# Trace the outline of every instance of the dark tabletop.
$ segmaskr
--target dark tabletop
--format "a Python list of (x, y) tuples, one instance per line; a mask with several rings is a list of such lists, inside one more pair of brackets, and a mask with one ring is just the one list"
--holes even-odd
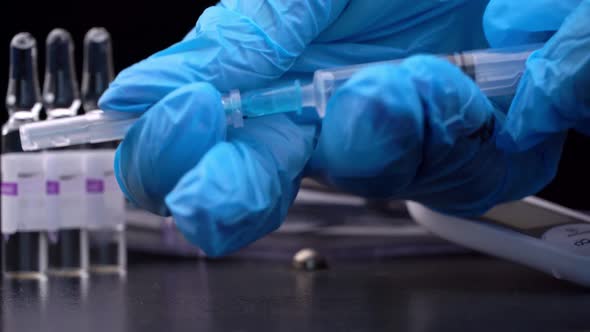
[(570, 330), (579, 331), (590, 330), (590, 291), (586, 290), (518, 265), (477, 255), (458, 255), (445, 257), (412, 258), (367, 262), (331, 262), (329, 270), (313, 272), (294, 271), (288, 262), (250, 261), (238, 258), (211, 262), (133, 257), (127, 277), (92, 277), (85, 282), (74, 279), (50, 279), (47, 283), (4, 281), (1, 291), (3, 331), (228, 331), (477, 331)]

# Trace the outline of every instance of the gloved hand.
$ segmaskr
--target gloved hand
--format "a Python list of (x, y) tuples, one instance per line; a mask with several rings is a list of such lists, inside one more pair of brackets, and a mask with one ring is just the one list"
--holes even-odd
[(503, 123), (502, 115), (463, 74), (448, 64), (429, 57), (415, 57), (396, 67), (379, 67), (362, 72), (335, 94), (322, 125), (313, 117), (293, 118), (283, 115), (247, 120), (244, 129), (226, 128), (218, 94), (206, 81), (222, 91), (256, 88), (278, 80), (308, 75), (318, 68), (397, 58), (420, 52), (442, 53), (487, 47), (480, 24), (486, 1), (423, 1), (409, 7), (405, 1), (325, 0), (255, 0), (244, 2), (227, 0), (207, 10), (200, 18), (194, 31), (179, 43), (123, 71), (102, 98), (100, 105), (105, 110), (145, 113), (132, 128), (117, 151), (115, 166), (118, 180), (127, 197), (138, 205), (159, 214), (172, 214), (179, 228), (187, 238), (213, 257), (241, 248), (277, 228), (284, 218), (299, 188), (299, 182), (304, 172), (345, 189), (368, 196), (416, 199), (442, 211), (463, 214), (478, 213), (501, 201), (519, 197), (537, 190), (553, 176), (562, 144), (561, 136), (532, 151), (511, 155), (495, 149), (493, 137)]
[(548, 41), (543, 48), (531, 56), (527, 64), (527, 70), (517, 94), (509, 110), (505, 129), (499, 137), (499, 142), (505, 149), (522, 150), (538, 144), (554, 133), (574, 128), (590, 134), (590, 0), (578, 0), (562, 1), (558, 0), (526, 1), (492, 0), (484, 18), (486, 35), (493, 46), (503, 46)]
[(516, 153), (505, 152), (497, 147), (495, 138), (503, 126), (504, 116), (502, 110), (492, 103), (471, 80), (456, 67), (444, 60), (430, 56), (414, 56), (397, 66), (388, 65), (367, 69), (355, 76), (333, 95), (328, 105), (318, 146), (311, 162), (330, 183), (338, 187), (363, 196), (415, 200), (441, 212), (461, 216), (473, 216), (481, 214), (498, 203), (517, 199), (540, 191), (555, 175), (565, 135), (558, 133), (536, 148)]

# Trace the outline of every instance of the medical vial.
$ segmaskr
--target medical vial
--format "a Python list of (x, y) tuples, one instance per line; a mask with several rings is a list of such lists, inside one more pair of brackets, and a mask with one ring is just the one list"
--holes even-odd
[[(88, 243), (87, 232), (85, 228), (85, 209), (84, 205), (85, 181), (83, 170), (83, 154), (79, 146), (60, 150), (50, 150), (45, 152), (46, 188), (46, 196), (52, 228), (48, 235), (49, 273), (53, 275), (80, 277), (86, 276), (88, 269)], [(46, 67), (43, 91), (43, 103), (47, 113), (47, 120), (76, 116), (81, 105), (79, 87), (75, 72), (74, 53), (74, 45), (70, 34), (65, 29), (53, 29), (46, 39)]]
[(84, 157), (84, 150), (51, 150), (45, 152), (44, 165), (45, 163), (47, 213), (50, 225), (50, 231), (48, 235), (48, 250), (49, 260), (48, 273), (55, 276), (74, 277), (86, 277), (88, 273), (89, 259), (89, 245), (86, 227), (86, 203), (85, 199), (86, 185), (83, 163)]
[(96, 149), (87, 152), (85, 159), (87, 218), (90, 242), (90, 271), (96, 273), (111, 273), (124, 274), (126, 270), (125, 212), (125, 200), (114, 176), (114, 150), (104, 149)]
[(39, 117), (42, 108), (37, 66), (37, 50), (35, 38), (27, 33), (19, 33), (12, 40), (10, 46), (10, 58), (9, 81), (6, 99), (6, 106), (8, 113), (8, 121), (2, 126), (1, 185), (2, 269), (4, 277), (24, 279), (44, 279), (47, 265), (47, 247), (45, 233), (47, 222), (44, 209), (45, 205), (45, 181), (42, 155), (38, 153), (26, 153), (21, 148), (19, 130), (20, 126), (36, 121)]
[(100, 98), (114, 78), (114, 73), (112, 47), (111, 37), (109, 33), (105, 28), (96, 27), (89, 30), (86, 34), (84, 39), (83, 62), (82, 83), (81, 94), (84, 112), (89, 112), (94, 111), (99, 109), (98, 102)]
[(43, 90), (43, 104), (47, 112), (48, 119), (62, 118), (76, 115), (81, 105), (79, 87), (76, 77), (74, 55), (74, 45), (71, 36), (66, 30), (60, 29), (54, 29), (49, 34), (46, 41), (46, 66)]
[(48, 243), (49, 261), (48, 274), (60, 276), (83, 277), (87, 276), (89, 246), (86, 227), (86, 203), (85, 199), (86, 185), (83, 164), (83, 150), (67, 150), (55, 151), (45, 152), (45, 157), (47, 217), (50, 224), (50, 231), (48, 235)]
[[(94, 27), (87, 32), (84, 39), (83, 61), (82, 82), (81, 94), (82, 100), (82, 109), (81, 113), (101, 112), (98, 105), (99, 100), (114, 78), (114, 71), (112, 47), (111, 37), (109, 33), (105, 28), (99, 27)], [(116, 149), (120, 141), (109, 141), (100, 143), (89, 144), (89, 149)]]
[(55, 276), (74, 277), (86, 277), (88, 272), (88, 245), (87, 232), (84, 230), (76, 228), (72, 229), (61, 229), (56, 232), (49, 234), (48, 248), (49, 260), (48, 273)]
[(89, 233), (90, 239), (90, 271), (93, 273), (108, 274), (126, 274), (126, 247), (124, 226), (122, 226), (117, 229), (103, 229), (93, 230)]
[[(126, 248), (124, 220), (125, 216), (124, 198), (115, 180), (113, 167), (115, 142), (106, 142), (97, 144), (90, 144), (85, 159), (85, 170), (87, 178), (87, 205), (90, 247), (90, 269), (91, 273), (112, 274), (124, 274), (126, 270)], [(99, 110), (98, 101), (114, 77), (114, 73), (111, 36), (105, 28), (95, 27), (88, 31), (84, 39), (84, 57), (82, 83), (82, 100), (83, 110), (87, 113)]]

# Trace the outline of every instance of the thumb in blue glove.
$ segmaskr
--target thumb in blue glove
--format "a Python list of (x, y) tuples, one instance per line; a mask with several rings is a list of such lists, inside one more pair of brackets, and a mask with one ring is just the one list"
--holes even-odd
[(538, 144), (553, 134), (575, 128), (590, 135), (590, 0), (567, 1), (555, 0), (532, 1), (491, 0), (484, 17), (484, 26), (487, 37), (491, 44), (497, 47), (547, 41), (543, 48), (532, 55), (527, 62), (527, 68), (517, 93), (508, 112), (505, 128), (499, 136), (498, 142), (503, 148), (513, 150), (523, 150)]

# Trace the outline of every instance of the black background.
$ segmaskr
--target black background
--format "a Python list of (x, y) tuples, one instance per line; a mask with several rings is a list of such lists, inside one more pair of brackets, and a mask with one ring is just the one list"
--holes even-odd
[[(202, 10), (216, 2), (211, 0), (191, 1), (153, 1), (125, 0), (86, 1), (80, 0), (38, 1), (8, 0), (2, 2), (0, 13), (0, 56), (0, 78), (8, 78), (8, 49), (10, 40), (14, 34), (24, 31), (30, 32), (37, 38), (39, 47), (39, 67), (42, 77), (44, 57), (44, 40), (51, 29), (57, 27), (65, 28), (71, 32), (77, 44), (76, 54), (78, 70), (80, 70), (82, 53), (81, 45), (85, 32), (93, 26), (104, 26), (110, 31), (113, 37), (116, 70), (118, 71), (181, 39), (194, 25)], [(570, 134), (557, 178), (543, 193), (544, 197), (572, 207), (590, 209), (590, 202), (587, 191), (590, 186), (590, 177), (587, 173), (590, 165), (587, 155), (590, 150), (590, 139), (576, 134)], [(6, 79), (0, 79), (0, 96), (6, 91)], [(2, 123), (6, 120), (6, 112), (1, 112)]]
[(40, 73), (42, 81), (43, 71), (45, 38), (52, 28), (61, 27), (71, 32), (76, 43), (77, 66), (80, 71), (82, 62), (82, 43), (86, 31), (95, 26), (103, 26), (112, 33), (115, 57), (115, 66), (118, 71), (180, 40), (195, 24), (201, 12), (208, 6), (217, 2), (212, 0), (202, 1), (150, 1), (128, 0), (99, 0), (95, 1), (73, 0), (25, 1), (11, 0), (3, 1), (0, 20), (2, 27), (0, 34), (0, 78), (0, 89), (2, 96), (6, 90), (6, 81), (4, 77), (8, 78), (8, 53), (10, 41), (14, 34), (25, 31), (32, 33), (38, 40)]

